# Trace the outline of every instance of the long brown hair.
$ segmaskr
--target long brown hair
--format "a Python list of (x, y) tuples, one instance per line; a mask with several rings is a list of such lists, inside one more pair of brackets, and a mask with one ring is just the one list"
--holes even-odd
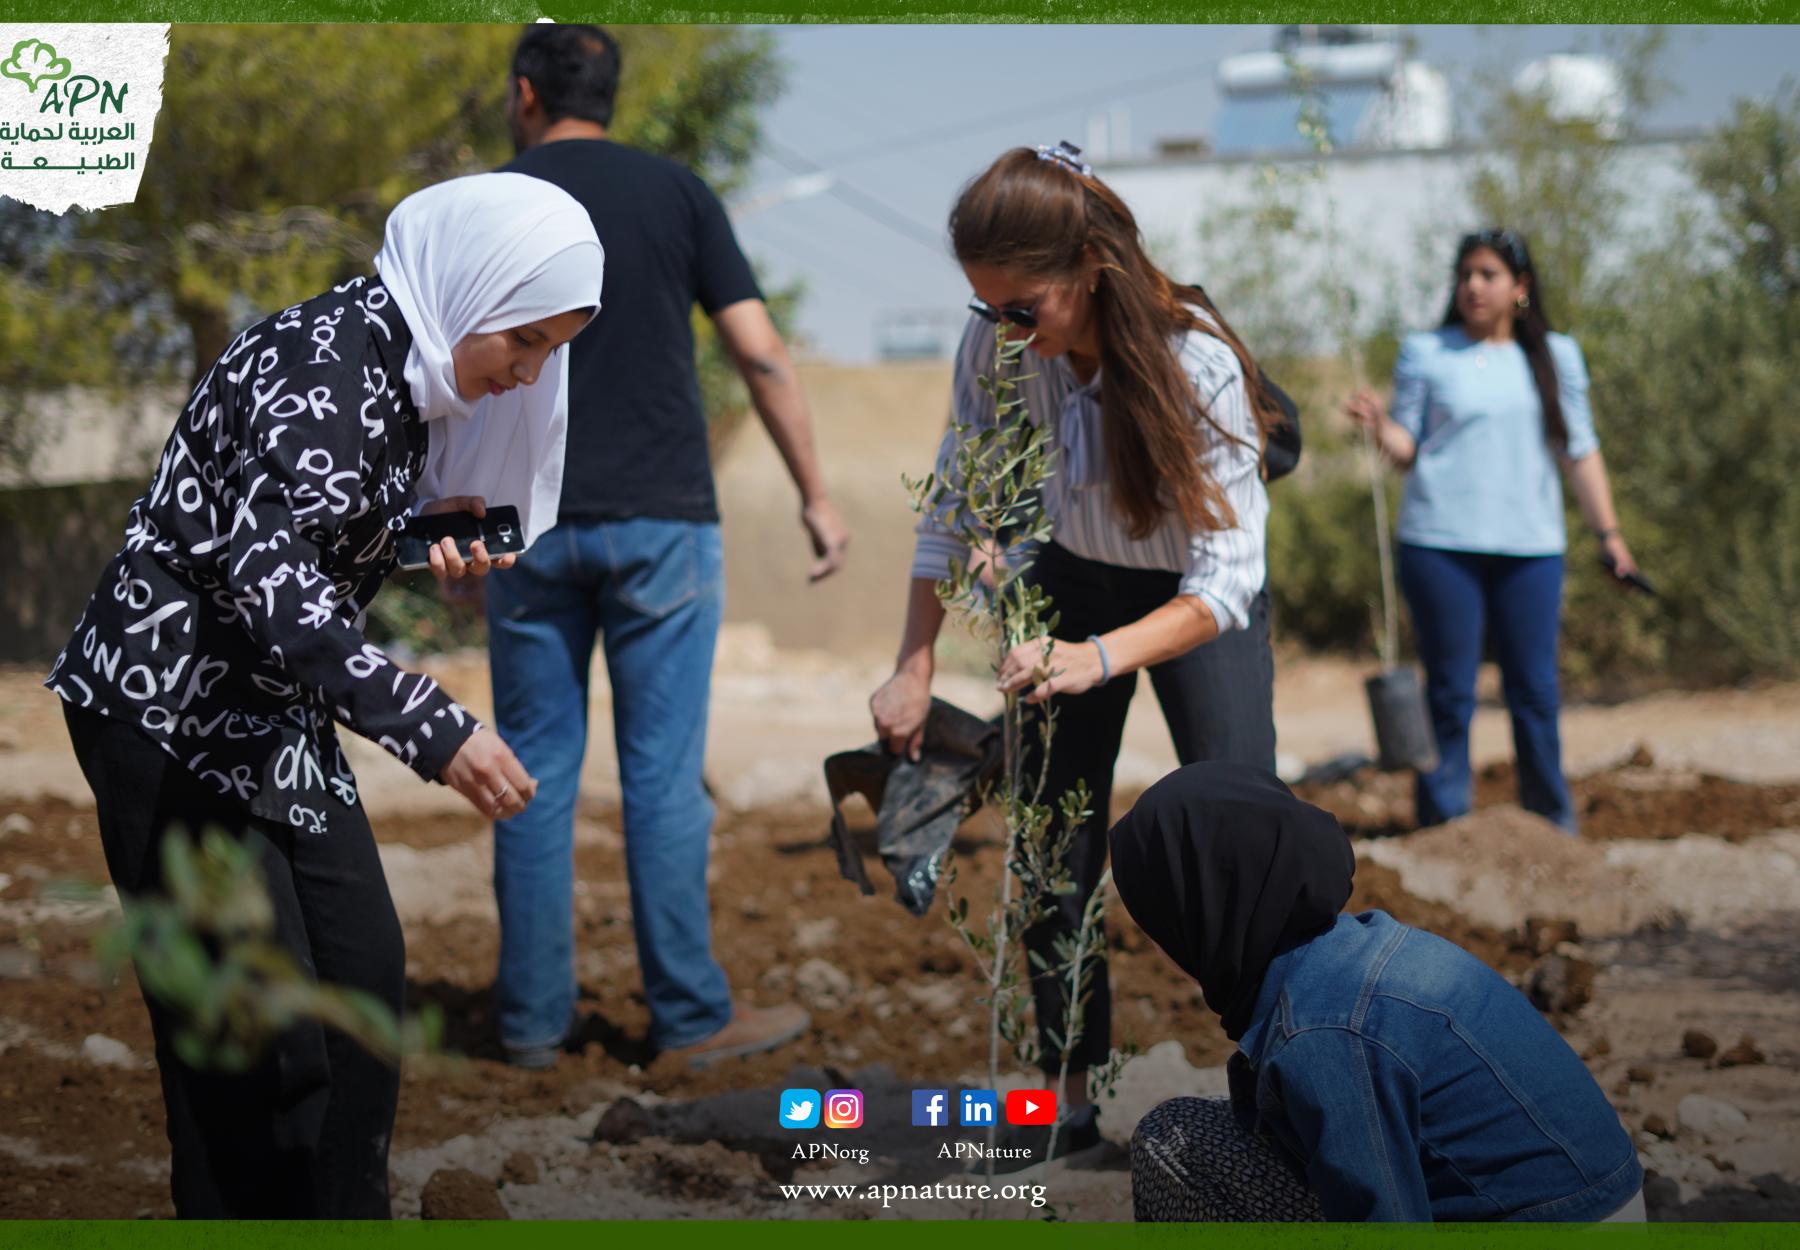
[[(1233, 528), (1238, 522), (1225, 492), (1197, 456), (1200, 419), (1231, 438), (1206, 411), (1178, 360), (1175, 336), (1196, 329), (1229, 344), (1239, 361), (1256, 420), (1258, 454), (1281, 414), (1263, 390), (1255, 361), (1215, 307), (1195, 288), (1177, 286), (1148, 259), (1134, 216), (1120, 198), (1100, 180), (1025, 147), (1007, 151), (961, 191), (948, 223), (954, 252), (960, 263), (989, 266), (1037, 280), (1067, 281), (1098, 264), (1094, 306), (1099, 325), (1103, 441), (1113, 498), (1133, 539), (1147, 538), (1173, 511), (1191, 531)], [(1193, 305), (1205, 311), (1211, 323), (1195, 313)]]

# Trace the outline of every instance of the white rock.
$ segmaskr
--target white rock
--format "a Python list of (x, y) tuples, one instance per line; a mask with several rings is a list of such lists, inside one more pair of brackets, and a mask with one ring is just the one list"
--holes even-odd
[(1121, 1071), (1110, 1098), (1102, 1102), (1101, 1128), (1104, 1135), (1119, 1144), (1127, 1143), (1138, 1122), (1159, 1103), (1173, 1097), (1223, 1097), (1229, 1092), (1224, 1067), (1197, 1068), (1187, 1062), (1185, 1049), (1180, 1041), (1171, 1039), (1157, 1044), (1144, 1053), (1129, 1060)]
[(118, 1040), (99, 1034), (91, 1034), (84, 1039), (81, 1049), (83, 1057), (96, 1065), (122, 1067), (139, 1067), (139, 1061), (130, 1048)]
[(1724, 1183), (1723, 1173), (1706, 1158), (1689, 1154), (1674, 1142), (1656, 1140), (1639, 1148), (1639, 1160), (1643, 1166), (1678, 1185), (1680, 1203), (1689, 1202)]
[(800, 951), (809, 953), (828, 949), (838, 940), (839, 922), (835, 917), (825, 916), (797, 923), (794, 928), (794, 944)]
[(34, 823), (28, 816), (21, 812), (13, 812), (0, 819), (0, 837), (30, 833), (34, 828)]
[(1682, 1127), (1708, 1138), (1735, 1135), (1747, 1125), (1748, 1119), (1743, 1111), (1722, 1100), (1699, 1094), (1688, 1094), (1681, 1099), (1677, 1107), (1677, 1120)]
[(963, 981), (944, 979), (925, 982), (908, 982), (901, 985), (902, 992), (914, 1003), (936, 1018), (950, 1017), (959, 1013), (972, 996)]
[(800, 965), (795, 972), (795, 984), (800, 995), (810, 1003), (822, 1007), (834, 1007), (839, 1005), (850, 995), (852, 984), (849, 976), (835, 966), (821, 959), (814, 958)]

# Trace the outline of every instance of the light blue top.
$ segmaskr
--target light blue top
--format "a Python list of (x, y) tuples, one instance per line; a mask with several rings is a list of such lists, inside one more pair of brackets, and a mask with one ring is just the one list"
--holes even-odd
[[(1516, 343), (1474, 343), (1459, 326), (1408, 335), (1396, 364), (1390, 416), (1417, 441), (1417, 457), (1405, 479), (1398, 528), (1400, 542), (1432, 548), (1522, 556), (1561, 554), (1566, 542), (1559, 458), (1545, 440), (1541, 402), (1523, 349)], [(1579, 346), (1568, 336), (1552, 333), (1548, 338), (1568, 434), (1566, 459), (1577, 460), (1599, 450), (1588, 400), (1588, 374)]]

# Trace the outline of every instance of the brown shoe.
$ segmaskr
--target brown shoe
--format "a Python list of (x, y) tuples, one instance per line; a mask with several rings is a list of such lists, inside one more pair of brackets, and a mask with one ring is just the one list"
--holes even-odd
[(704, 1068), (722, 1060), (753, 1055), (774, 1049), (797, 1038), (810, 1025), (810, 1016), (801, 1008), (792, 1004), (769, 1008), (735, 1009), (731, 1020), (716, 1033), (700, 1042), (673, 1049), (669, 1053), (680, 1057), (692, 1068)]

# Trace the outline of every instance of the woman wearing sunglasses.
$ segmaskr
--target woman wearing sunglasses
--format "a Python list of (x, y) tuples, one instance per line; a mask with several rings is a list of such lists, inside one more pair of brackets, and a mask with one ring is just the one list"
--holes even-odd
[(1585, 361), (1574, 339), (1551, 331), (1542, 285), (1523, 239), (1512, 231), (1490, 230), (1464, 236), (1457, 249), (1454, 289), (1440, 328), (1407, 337), (1395, 369), (1391, 411), (1373, 391), (1361, 391), (1346, 406), (1351, 419), (1372, 432), (1385, 458), (1406, 472), (1399, 522), (1399, 575), (1422, 657), (1440, 764), (1416, 780), (1417, 823), (1434, 825), (1466, 813), (1472, 803), (1468, 735), (1485, 635), (1499, 663), (1513, 728), (1520, 805), (1575, 833), (1576, 819), (1560, 760), (1557, 658), (1565, 543), (1561, 473), (1566, 473), (1586, 521), (1616, 577), (1625, 579), (1638, 571), (1619, 528), (1591, 414)]
[[(1264, 541), (1268, 501), (1259, 465), (1267, 432), (1279, 419), (1241, 342), (1201, 292), (1175, 284), (1152, 264), (1127, 206), (1066, 146), (1009, 150), (963, 190), (949, 218), (953, 249), (974, 291), (973, 313), (955, 362), (953, 403), (958, 424), (993, 425), (995, 408), (976, 380), (994, 371), (994, 324), (1002, 322), (1040, 358), (1021, 369), (1018, 382), (1032, 420), (1049, 424), (1056, 446), (1055, 474), (1044, 488), (1053, 539), (1037, 550), (1031, 576), (1050, 595), (1057, 618), (1054, 654), (1046, 663), (1047, 638), (1022, 644), (1003, 659), (998, 686), (1058, 715), (1044, 801), (1055, 808), (1061, 794), (1085, 780), (1092, 813), (1074, 833), (1068, 854), (1076, 891), (1045, 900), (1051, 916), (1027, 935), (1028, 950), (1055, 969), (1059, 936), (1073, 933), (1103, 870), (1113, 770), (1138, 672), (1148, 670), (1182, 763), (1221, 759), (1272, 769), (1275, 750)], [(917, 758), (929, 705), (934, 645), (944, 614), (933, 586), (966, 551), (935, 516), (920, 522), (903, 636), (895, 671), (870, 700), (877, 732), (889, 749)], [(1085, 1075), (1110, 1051), (1110, 1001), (1104, 958), (1098, 962), (1061, 1095), (1076, 1114), (1058, 1143), (1072, 1153), (1099, 1143)], [(1054, 1078), (1066, 1057), (1052, 1035), (1065, 1018), (1065, 980), (1032, 960), (1042, 1068)], [(945, 436), (937, 472), (954, 473), (955, 430)], [(1037, 1148), (1019, 1166), (1043, 1160)]]

